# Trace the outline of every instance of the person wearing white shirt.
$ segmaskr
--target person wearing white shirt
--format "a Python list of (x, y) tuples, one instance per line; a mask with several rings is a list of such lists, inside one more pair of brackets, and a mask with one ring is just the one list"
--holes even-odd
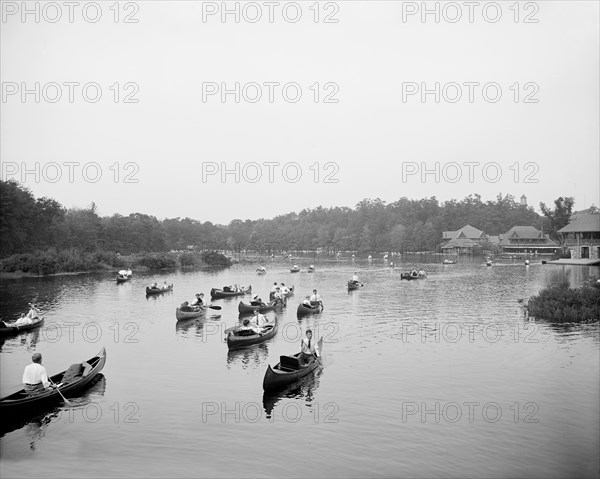
[(302, 366), (306, 365), (316, 358), (320, 358), (320, 354), (318, 350), (318, 346), (315, 341), (312, 340), (312, 330), (308, 329), (306, 332), (306, 338), (303, 338), (301, 344), (301, 352), (298, 358), (300, 363)]
[(356, 272), (355, 272), (352, 277), (352, 281), (357, 284), (360, 282), (359, 279), (359, 278)]
[(253, 313), (255, 313), (253, 317), (250, 321), (250, 323), (260, 328), (264, 327), (267, 323), (266, 317), (262, 314), (260, 314), (258, 309), (254, 309)]
[(322, 308), (323, 306), (323, 304), (320, 295), (318, 294), (316, 289), (313, 289), (313, 294), (310, 298), (310, 300), (311, 304), (315, 305), (319, 304)]
[(43, 392), (46, 389), (56, 387), (50, 383), (45, 367), (42, 364), (42, 356), (39, 352), (32, 355), (32, 364), (25, 367), (22, 380), (26, 392), (31, 393)]

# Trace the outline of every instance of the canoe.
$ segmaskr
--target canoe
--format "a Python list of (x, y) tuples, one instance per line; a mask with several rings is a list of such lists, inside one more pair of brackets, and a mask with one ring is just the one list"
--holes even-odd
[[(74, 397), (89, 385), (103, 368), (106, 361), (106, 352), (104, 348), (95, 356), (85, 361), (71, 365), (68, 369), (50, 377), (51, 381), (56, 384), (63, 383), (59, 390), (66, 397)], [(9, 415), (18, 415), (33, 414), (41, 408), (63, 401), (59, 392), (55, 389), (49, 389), (38, 394), (30, 395), (22, 389), (10, 395), (0, 399), (0, 412), (3, 418), (9, 417)]]
[(413, 280), (424, 279), (427, 277), (424, 275), (420, 275), (414, 276), (410, 273), (401, 273), (401, 280)]
[(455, 264), (458, 262), (455, 260), (444, 259), (443, 264)]
[(263, 275), (267, 273), (267, 271), (265, 270), (257, 269), (256, 271), (258, 275)]
[(228, 333), (227, 338), (228, 349), (237, 349), (262, 342), (274, 337), (276, 335), (278, 327), (277, 317), (275, 317), (274, 321), (262, 328), (272, 326), (269, 330), (261, 335), (257, 334), (241, 335), (237, 335), (238, 327)]
[(315, 268), (313, 267), (309, 267), (307, 271), (309, 273), (315, 272)]
[[(284, 297), (288, 298), (294, 295), (294, 286), (291, 286), (288, 292), (284, 294)], [(273, 300), (275, 292), (270, 292), (269, 295), (269, 299), (270, 301)]]
[(246, 294), (250, 294), (252, 291), (252, 287), (250, 286), (244, 291), (225, 291), (221, 289), (215, 288), (211, 288), (210, 294), (212, 299), (219, 299), (232, 297), (245, 295)]
[(206, 309), (204, 308), (200, 308), (199, 310), (195, 311), (181, 311), (181, 309), (180, 308), (176, 308), (176, 317), (177, 321), (178, 321), (197, 318), (202, 316), (206, 313)]
[(348, 290), (354, 290), (360, 288), (361, 285), (362, 284), (351, 281), (348, 281), (347, 286)]
[(161, 288), (163, 287), (155, 288), (146, 287), (146, 294), (149, 295), (161, 294), (167, 292), (172, 291), (173, 289), (173, 284), (171, 284), (166, 288)]
[(255, 308), (258, 308), (259, 312), (262, 313), (274, 310), (277, 305), (277, 301), (271, 301), (262, 306), (254, 305), (250, 303), (245, 303), (241, 300), (238, 306), (238, 310), (240, 315), (245, 314), (252, 314)]
[[(279, 389), (298, 380), (299, 379), (308, 375), (321, 365), (321, 359), (319, 358), (311, 362), (307, 366), (301, 367), (298, 363), (298, 359), (300, 352), (292, 356), (280, 356), (280, 362), (272, 368), (269, 364), (263, 380), (263, 389), (266, 391)], [(319, 352), (322, 353), (323, 338), (321, 338), (318, 343)]]
[(6, 336), (15, 335), (21, 332), (31, 330), (41, 326), (44, 321), (44, 317), (40, 317), (42, 318), (37, 318), (33, 320), (32, 324), (30, 324), (19, 326), (11, 326), (11, 323), (6, 323), (8, 327), (0, 327), (0, 336)]
[(316, 305), (312, 307), (307, 306), (302, 303), (300, 303), (297, 309), (297, 315), (300, 316), (308, 315), (313, 314), (320, 313), (323, 309), (321, 305)]
[(290, 271), (292, 273), (296, 273), (300, 272), (300, 268), (298, 267), (296, 268), (291, 268)]
[(123, 276), (117, 275), (116, 280), (117, 283), (122, 283), (130, 280), (131, 278), (131, 276)]

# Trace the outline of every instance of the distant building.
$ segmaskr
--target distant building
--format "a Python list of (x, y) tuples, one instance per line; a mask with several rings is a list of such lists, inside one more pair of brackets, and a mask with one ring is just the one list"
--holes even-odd
[(488, 241), (487, 235), (482, 231), (469, 225), (467, 225), (460, 229), (455, 231), (444, 231), (442, 239), (443, 243), (441, 247), (443, 253), (450, 254), (472, 254), (474, 249), (483, 247)]
[(525, 195), (523, 194), (520, 199), (520, 205), (526, 207), (527, 205), (527, 199)]
[(569, 248), (571, 252), (571, 258), (576, 259), (600, 259), (600, 214), (594, 214), (589, 213), (585, 214), (579, 214), (576, 219), (566, 226), (557, 231), (562, 238), (565, 246)]
[(498, 245), (504, 254), (524, 253), (543, 254), (549, 254), (556, 253), (559, 246), (557, 243), (550, 239), (548, 235), (532, 226), (513, 226), (508, 232), (499, 236), (499, 241)]

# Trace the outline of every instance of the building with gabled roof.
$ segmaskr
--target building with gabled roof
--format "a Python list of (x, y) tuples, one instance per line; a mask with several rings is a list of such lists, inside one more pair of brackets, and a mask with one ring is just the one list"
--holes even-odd
[(504, 254), (509, 254), (518, 253), (551, 254), (556, 253), (559, 247), (557, 243), (550, 239), (548, 235), (532, 226), (513, 226), (508, 232), (499, 236), (500, 240), (498, 244)]
[(467, 225), (456, 231), (444, 231), (442, 238), (443, 243), (441, 248), (444, 253), (453, 254), (471, 254), (475, 248), (480, 247), (488, 242), (488, 236), (482, 231), (469, 225)]
[(572, 222), (559, 230), (558, 233), (562, 238), (564, 245), (569, 248), (573, 259), (600, 259), (600, 214), (590, 213), (579, 214)]

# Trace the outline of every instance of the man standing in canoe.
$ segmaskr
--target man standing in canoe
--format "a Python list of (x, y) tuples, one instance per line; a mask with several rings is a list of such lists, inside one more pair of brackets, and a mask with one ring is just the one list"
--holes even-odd
[(46, 370), (44, 366), (42, 366), (42, 356), (39, 352), (32, 355), (32, 364), (25, 367), (22, 380), (24, 384), (25, 391), (30, 394), (35, 393), (42, 392), (46, 389), (56, 387), (49, 382)]
[(260, 314), (258, 309), (256, 307), (253, 311), (253, 318), (250, 320), (250, 324), (254, 325), (260, 328), (264, 327), (267, 323), (266, 317), (262, 314)]
[(303, 339), (301, 343), (301, 352), (298, 358), (299, 362), (302, 367), (307, 365), (316, 358), (320, 357), (316, 341), (312, 341), (312, 330), (308, 329), (306, 332), (306, 338)]

